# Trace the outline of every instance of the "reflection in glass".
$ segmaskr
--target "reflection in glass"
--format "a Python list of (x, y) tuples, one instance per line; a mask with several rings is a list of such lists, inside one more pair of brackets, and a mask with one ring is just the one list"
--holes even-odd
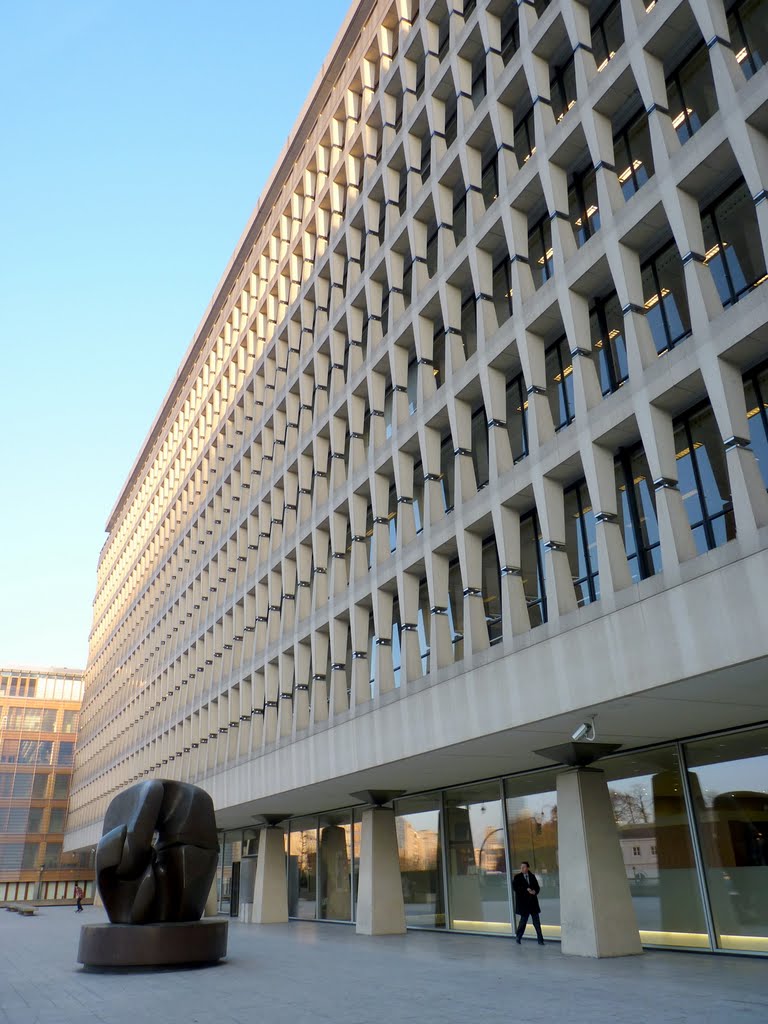
[(288, 894), (289, 916), (304, 919), (315, 919), (317, 898), (317, 830), (314, 826), (304, 829), (298, 828), (292, 823), (289, 839), (288, 868)]
[(511, 934), (508, 879), (500, 787), (498, 781), (458, 790), (449, 790), (445, 797), (450, 924), (453, 929)]
[(768, 729), (762, 728), (752, 732), (714, 738), (687, 744), (685, 749), (710, 900), (719, 946), (724, 949), (768, 952)]
[(352, 835), (351, 816), (349, 811), (320, 816), (319, 874), (318, 883), (318, 918), (341, 921), (351, 921), (351, 869), (352, 851), (351, 847)]
[(600, 764), (606, 775), (627, 877), (643, 944), (702, 948), (709, 948), (709, 942), (696, 874), (694, 856), (676, 747), (664, 748), (605, 760)]
[(396, 824), (406, 921), (408, 927), (444, 928), (446, 924), (445, 918), (442, 855), (440, 840), (440, 794), (428, 794), (399, 801), (395, 804)]
[[(507, 823), (509, 834), (510, 856), (514, 873), (524, 859), (528, 861), (541, 886), (540, 897), (542, 931), (546, 937), (560, 937), (560, 914), (557, 813), (556, 772), (545, 771), (531, 775), (506, 779), (504, 783)], [(535, 935), (533, 925), (529, 922), (526, 934)]]

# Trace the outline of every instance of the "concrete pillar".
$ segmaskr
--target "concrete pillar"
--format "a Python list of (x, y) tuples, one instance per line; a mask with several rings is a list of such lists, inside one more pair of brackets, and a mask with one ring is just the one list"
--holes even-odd
[(260, 837), (253, 903), (252, 922), (258, 924), (284, 923), (288, 921), (286, 860), (283, 830), (277, 827), (268, 827), (262, 830)]
[(218, 884), (217, 886), (218, 874), (213, 879), (206, 901), (203, 917), (215, 917), (218, 913)]
[(360, 934), (370, 935), (387, 934), (404, 934), (406, 929), (394, 811), (388, 808), (368, 808), (363, 812), (358, 889), (356, 931)]
[(601, 770), (589, 767), (572, 769), (557, 777), (558, 836), (562, 949), (565, 954), (596, 957), (634, 955), (642, 952), (637, 923), (630, 893), (605, 777)]

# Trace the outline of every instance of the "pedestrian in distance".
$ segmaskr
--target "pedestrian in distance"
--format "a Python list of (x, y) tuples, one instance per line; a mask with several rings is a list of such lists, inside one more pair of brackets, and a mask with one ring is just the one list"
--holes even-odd
[(513, 888), (516, 911), (519, 916), (519, 921), (516, 931), (516, 943), (520, 944), (530, 916), (537, 935), (538, 944), (543, 946), (544, 942), (540, 922), (540, 908), (537, 896), (540, 890), (540, 886), (527, 861), (522, 861), (519, 873), (513, 877)]
[(74, 895), (76, 900), (76, 913), (83, 912), (82, 901), (85, 894), (83, 888), (81, 887), (79, 882), (76, 882), (74, 891)]

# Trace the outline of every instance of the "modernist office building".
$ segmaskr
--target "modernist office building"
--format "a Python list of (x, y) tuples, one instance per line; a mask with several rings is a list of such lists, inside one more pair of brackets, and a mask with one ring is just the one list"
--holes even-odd
[(59, 669), (0, 668), (0, 902), (74, 900), (75, 883), (80, 880), (90, 897), (93, 875), (89, 852), (63, 854), (63, 841), (83, 687), (81, 670)]
[[(512, 934), (511, 871), (525, 858), (541, 878), (544, 931), (572, 952), (602, 954), (638, 952), (641, 944), (768, 953), (768, 71), (767, 0), (476, 0), (361, 0), (353, 5), (110, 516), (100, 564), (68, 846), (92, 846), (113, 794), (137, 780), (165, 776), (199, 783), (213, 794), (222, 835), (219, 906), (260, 922), (292, 916), (352, 921), (365, 933), (415, 926)], [(563, 743), (593, 716), (597, 739), (620, 746), (595, 769), (571, 769), (536, 752)]]

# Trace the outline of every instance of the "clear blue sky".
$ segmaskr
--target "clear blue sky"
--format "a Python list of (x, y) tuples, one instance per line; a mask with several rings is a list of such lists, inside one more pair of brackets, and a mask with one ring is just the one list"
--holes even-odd
[(105, 522), (187, 347), (349, 7), (349, 0), (208, 0), (132, 0), (29, 0), (4, 6), (0, 50), (0, 94), (4, 95), (0, 198), (0, 664), (85, 667), (99, 549), (105, 541)]

